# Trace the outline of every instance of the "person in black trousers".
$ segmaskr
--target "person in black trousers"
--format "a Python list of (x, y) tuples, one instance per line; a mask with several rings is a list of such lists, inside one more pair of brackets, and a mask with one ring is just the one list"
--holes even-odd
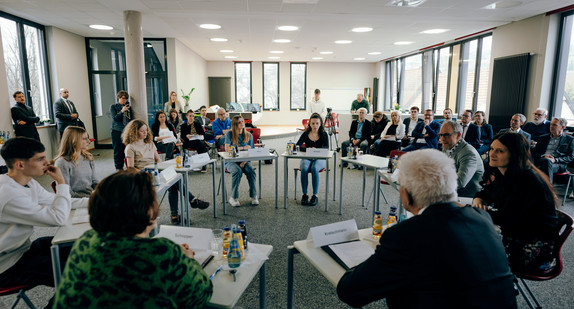
[(134, 114), (131, 108), (128, 100), (129, 96), (128, 92), (122, 90), (118, 92), (117, 96), (118, 102), (110, 106), (110, 114), (112, 118), (112, 125), (111, 130), (112, 144), (114, 151), (114, 163), (116, 170), (120, 170), (124, 168), (125, 146), (122, 142), (121, 135), (127, 123), (134, 119)]

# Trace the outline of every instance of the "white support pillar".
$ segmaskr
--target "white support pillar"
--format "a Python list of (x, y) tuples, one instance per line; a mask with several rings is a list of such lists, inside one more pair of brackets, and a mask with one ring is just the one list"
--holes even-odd
[(147, 107), (146, 84), (144, 58), (143, 34), (142, 25), (142, 17), (141, 12), (135, 11), (124, 11), (124, 27), (125, 45), (126, 65), (128, 88), (127, 90), (130, 95), (130, 103), (135, 113), (137, 118), (147, 122)]

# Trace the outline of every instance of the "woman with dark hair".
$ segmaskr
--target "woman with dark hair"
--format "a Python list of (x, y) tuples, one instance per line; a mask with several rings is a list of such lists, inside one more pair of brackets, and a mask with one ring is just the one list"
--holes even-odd
[(485, 154), (489, 149), (491, 141), (492, 143), (493, 134), (493, 130), (491, 125), (486, 123), (485, 117), (485, 113), (482, 111), (476, 111), (474, 115), (475, 122), (473, 123), (478, 126), (479, 126), (480, 130), (480, 146), (477, 150), (480, 155)]
[[(316, 159), (303, 159), (300, 161), (301, 179), (301, 183), (303, 194), (301, 201), (301, 205), (315, 206), (318, 202), (319, 175), (319, 171), (325, 168), (326, 164), (326, 160)], [(329, 144), (328, 136), (323, 125), (323, 120), (319, 113), (313, 113), (310, 117), (308, 126), (297, 142), (297, 146), (299, 146), (301, 151), (305, 152), (307, 148), (328, 148)], [(310, 200), (307, 194), (308, 188), (308, 174), (312, 173), (312, 180), (313, 194)]]
[(548, 273), (555, 267), (556, 262), (552, 257), (557, 224), (556, 203), (557, 199), (547, 176), (534, 166), (530, 158), (530, 150), (528, 142), (521, 134), (509, 133), (500, 133), (495, 136), (490, 146), (489, 157), (489, 165), (491, 169), (485, 172), (482, 185), (484, 189), (476, 194), (472, 206), (488, 210), (495, 224), (500, 226), (509, 263), (513, 270), (542, 274)]
[(86, 232), (75, 242), (63, 273), (61, 283), (57, 290), (55, 308), (120, 308), (124, 307), (143, 308), (202, 308), (210, 299), (214, 288), (208, 276), (194, 258), (194, 253), (187, 244), (179, 245), (165, 238), (149, 238), (149, 233), (155, 224), (159, 211), (151, 175), (131, 168), (108, 176), (97, 186), (89, 202), (90, 223), (93, 229)]
[(88, 150), (90, 142), (88, 134), (84, 128), (76, 126), (67, 126), (63, 133), (58, 156), (55, 159), (55, 166), (60, 168), (66, 182), (70, 187), (70, 192), (72, 197), (89, 197), (91, 193), (97, 184), (98, 180), (95, 175), (95, 168), (93, 156)]
[(172, 108), (169, 112), (168, 123), (170, 123), (174, 128), (177, 134), (179, 134), (181, 129), (181, 125), (183, 124), (183, 121), (181, 120), (179, 112), (175, 109)]
[[(238, 188), (243, 174), (245, 174), (249, 184), (250, 196), (252, 200), (251, 205), (259, 205), (259, 202), (255, 183), (256, 175), (250, 161), (245, 161), (243, 162), (230, 162), (226, 163), (226, 168), (232, 175), (232, 190), (229, 202), (231, 206), (236, 207), (240, 206), (238, 199), (239, 195)], [(231, 124), (231, 130), (226, 134), (225, 141), (225, 150), (227, 153), (230, 147), (236, 147), (240, 151), (244, 151), (254, 147), (253, 137), (245, 128), (244, 120), (239, 114), (233, 117)]]
[(167, 141), (173, 139), (177, 140), (176, 132), (174, 128), (167, 120), (165, 112), (161, 111), (157, 111), (155, 117), (154, 122), (151, 127), (153, 138), (154, 143), (158, 151), (166, 154), (165, 160), (173, 159), (174, 154), (174, 150), (176, 146), (174, 141)]

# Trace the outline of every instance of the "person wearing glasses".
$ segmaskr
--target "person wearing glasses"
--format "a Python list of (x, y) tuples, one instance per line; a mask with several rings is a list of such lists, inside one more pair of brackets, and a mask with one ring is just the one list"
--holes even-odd
[(468, 143), (476, 149), (480, 148), (480, 139), (481, 141), (480, 129), (476, 124), (471, 123), (473, 116), (473, 112), (470, 110), (465, 110), (461, 115), (461, 123), (463, 131), (462, 132), (462, 138)]
[(131, 108), (128, 100), (129, 96), (128, 92), (122, 90), (118, 92), (117, 97), (118, 103), (112, 104), (110, 107), (110, 114), (112, 118), (111, 135), (114, 152), (114, 163), (116, 170), (120, 170), (124, 168), (125, 150), (125, 146), (122, 141), (122, 133), (126, 125), (135, 118), (134, 112)]
[(406, 152), (426, 148), (431, 148), (438, 149), (438, 134), (440, 130), (441, 124), (434, 120), (434, 113), (432, 109), (426, 109), (424, 115), (424, 122), (418, 122), (415, 128), (412, 132), (412, 137), (416, 138), (410, 145), (402, 150)]
[(532, 122), (528, 122), (524, 125), (522, 129), (527, 132), (531, 135), (531, 144), (536, 145), (540, 136), (550, 133), (550, 121), (547, 120), (547, 116), (548, 112), (545, 108), (538, 107), (534, 113), (534, 118)]
[(88, 150), (90, 143), (89, 136), (84, 128), (76, 126), (67, 126), (63, 133), (58, 156), (55, 159), (55, 166), (60, 169), (65, 180), (70, 187), (70, 192), (72, 197), (89, 197), (96, 186), (98, 182), (93, 156)]
[(553, 181), (553, 174), (558, 173), (565, 172), (568, 164), (574, 161), (574, 139), (572, 136), (564, 134), (563, 132), (567, 125), (568, 121), (564, 118), (553, 118), (550, 124), (550, 134), (540, 136), (539, 140), (532, 153), (535, 165), (548, 176), (551, 182)]
[(371, 138), (370, 142), (371, 142), (372, 153), (377, 154), (381, 141), (380, 142), (381, 134), (387, 125), (389, 121), (383, 114), (380, 110), (373, 113), (373, 120), (371, 124)]
[(457, 176), (457, 194), (461, 197), (473, 197), (481, 189), (480, 182), (484, 173), (484, 167), (481, 158), (476, 149), (466, 142), (462, 137), (462, 129), (461, 125), (454, 121), (450, 120), (446, 120), (442, 125), (440, 130), (439, 139), (442, 145), (442, 152), (454, 160)]
[(480, 146), (477, 150), (480, 155), (487, 153), (491, 143), (493, 136), (493, 130), (491, 125), (486, 122), (485, 117), (485, 113), (482, 111), (476, 111), (474, 115), (475, 122), (473, 123), (480, 128)]

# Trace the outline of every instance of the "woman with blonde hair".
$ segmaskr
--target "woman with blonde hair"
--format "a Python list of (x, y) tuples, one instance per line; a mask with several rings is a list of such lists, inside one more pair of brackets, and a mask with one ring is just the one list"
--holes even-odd
[(175, 109), (181, 114), (183, 113), (184, 109), (183, 107), (177, 98), (177, 93), (174, 91), (170, 91), (169, 101), (164, 104), (164, 110), (165, 114), (170, 113), (171, 109)]
[(385, 157), (389, 156), (390, 152), (393, 150), (400, 149), (401, 141), (404, 136), (405, 129), (404, 125), (400, 120), (400, 114), (396, 111), (391, 112), (391, 121), (389, 121), (381, 134), (380, 143), (378, 150), (374, 155)]
[(95, 177), (95, 167), (92, 153), (87, 151), (90, 143), (88, 134), (84, 128), (76, 126), (67, 126), (63, 133), (58, 156), (55, 159), (55, 166), (60, 169), (66, 182), (70, 187), (70, 192), (72, 197), (89, 197), (99, 180)]
[[(255, 183), (256, 175), (254, 169), (249, 161), (245, 161), (243, 162), (230, 162), (226, 164), (226, 168), (232, 175), (232, 190), (229, 202), (231, 206), (236, 207), (240, 206), (238, 199), (239, 195), (238, 190), (242, 175), (245, 174), (249, 183), (251, 202), (252, 205), (259, 205)], [(244, 151), (254, 147), (253, 137), (245, 128), (244, 120), (239, 114), (233, 117), (231, 124), (231, 130), (226, 134), (225, 141), (225, 151), (227, 152), (230, 147), (236, 147), (238, 151)]]
[[(134, 167), (141, 170), (147, 165), (153, 164), (155, 162), (159, 163), (160, 159), (155, 145), (153, 142), (153, 137), (151, 131), (147, 125), (143, 120), (137, 119), (129, 123), (126, 127), (122, 135), (123, 142), (126, 146), (125, 154), (127, 167)], [(168, 198), (171, 212), (171, 220), (172, 224), (177, 224), (181, 223), (178, 208), (178, 185), (173, 185), (169, 190), (169, 194)], [(189, 200), (191, 208), (195, 208), (204, 209), (208, 207), (209, 203), (199, 200), (189, 191)]]

